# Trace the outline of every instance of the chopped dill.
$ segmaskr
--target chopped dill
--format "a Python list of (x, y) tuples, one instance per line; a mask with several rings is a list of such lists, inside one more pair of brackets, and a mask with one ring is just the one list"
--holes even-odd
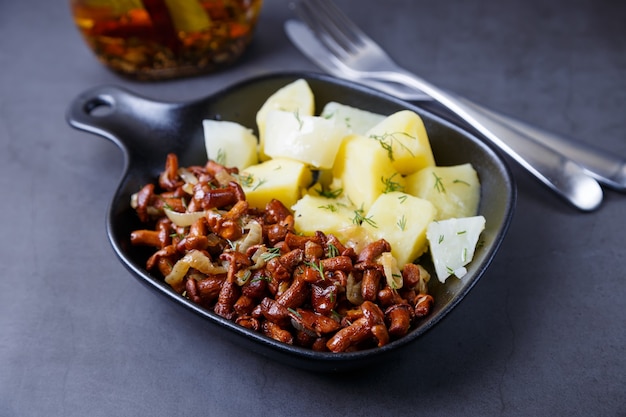
[(328, 113), (324, 113), (320, 116), (325, 119), (330, 119), (334, 116), (335, 112), (332, 112)]
[(295, 112), (294, 110), (294, 115), (298, 124), (298, 130), (301, 130), (303, 126), (303, 122), (304, 123), (300, 116), (299, 111), (299, 109), (298, 108)]
[(400, 274), (392, 274), (392, 278), (395, 278), (392, 280), (391, 287), (391, 288), (395, 290), (398, 289), (398, 280), (400, 280), (402, 279), (402, 275)]
[(396, 139), (396, 135), (400, 135), (405, 136), (411, 139), (417, 139), (405, 132), (395, 132), (393, 133), (386, 133), (382, 135), (370, 135), (370, 139), (371, 138), (379, 142), (382, 148), (387, 152), (388, 158), (392, 161), (394, 161), (393, 149), (394, 139), (398, 145), (404, 149), (412, 156), (414, 156), (413, 152), (403, 143)]
[(251, 187), (254, 182), (254, 176), (251, 174), (247, 173), (245, 174), (234, 174), (235, 177), (240, 183), (243, 187)]
[(257, 183), (252, 189), (252, 191), (256, 190), (262, 185), (268, 181), (262, 177), (261, 179), (259, 179)]
[(356, 210), (354, 211), (355, 215), (352, 220), (353, 224), (359, 225), (363, 223), (364, 222), (377, 229), (377, 225), (375, 221), (371, 217), (365, 217), (363, 214), (363, 210)]
[(217, 154), (217, 156), (215, 160), (218, 164), (224, 165), (226, 162), (226, 157), (227, 157), (226, 153), (223, 148), (219, 148)]
[(398, 220), (397, 224), (400, 229), (400, 230), (405, 231), (406, 227), (406, 223), (407, 221), (405, 215), (404, 215)]
[(398, 182), (392, 180), (399, 173), (394, 173), (388, 178), (381, 177), (381, 180), (385, 187), (383, 191), (383, 193), (388, 193), (396, 191), (404, 191), (404, 187)]
[(171, 205), (169, 204), (165, 198), (160, 197), (160, 198), (163, 203), (164, 210), (165, 209), (172, 211), (175, 211)]
[(336, 310), (332, 309), (331, 312), (331, 316), (334, 320), (339, 321), (341, 321), (342, 317)]
[(260, 276), (253, 278), (250, 282), (252, 283), (262, 281), (270, 282), (271, 280), (271, 278), (267, 276), (263, 275), (260, 275)]
[(330, 258), (335, 257), (339, 255), (339, 251), (337, 247), (331, 243), (330, 242), (327, 246), (327, 257)]
[(301, 319), (302, 318), (301, 314), (294, 309), (292, 308), (288, 308), (287, 310), (291, 313), (297, 317)]
[(331, 212), (335, 212), (337, 211), (337, 207), (335, 205), (331, 204), (328, 204), (324, 206), (319, 206), (318, 208), (327, 210)]
[(266, 262), (274, 258), (282, 256), (281, 255), (281, 253), (280, 248), (276, 247), (271, 247), (273, 248), (267, 248), (267, 252), (265, 252), (261, 254), (261, 258)]
[(434, 187), (437, 191), (441, 193), (445, 193), (446, 191), (442, 181), (442, 178), (438, 176), (437, 175), (435, 172), (432, 173), (435, 178), (435, 182)]
[(308, 261), (305, 261), (304, 264), (310, 267), (319, 273), (320, 277), (324, 280), (325, 280), (325, 277), (323, 265), (320, 260), (320, 262), (316, 264), (316, 263)]
[(322, 189), (320, 190), (315, 190), (318, 194), (318, 195), (323, 197), (335, 199), (340, 196), (343, 192), (343, 188), (338, 188), (340, 189), (330, 190), (326, 190)]

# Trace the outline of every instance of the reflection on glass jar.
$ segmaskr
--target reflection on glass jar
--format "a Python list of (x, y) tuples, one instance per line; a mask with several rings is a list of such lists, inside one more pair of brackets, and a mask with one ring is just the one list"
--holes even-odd
[(70, 0), (74, 20), (86, 41), (101, 62), (116, 72), (141, 80), (154, 80), (195, 75), (214, 71), (231, 64), (241, 55), (251, 40), (256, 22), (262, 5), (262, 0)]

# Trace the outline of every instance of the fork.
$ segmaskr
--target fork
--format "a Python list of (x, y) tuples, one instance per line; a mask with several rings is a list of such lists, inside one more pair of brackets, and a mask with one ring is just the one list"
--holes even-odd
[[(303, 0), (293, 5), (297, 15), (306, 23), (325, 47), (336, 65), (340, 66), (347, 78), (370, 82), (375, 82), (378, 86), (383, 81), (393, 87), (409, 89), (418, 94), (426, 94), (460, 117), (515, 160), (543, 183), (574, 206), (584, 211), (591, 211), (598, 207), (602, 199), (602, 191), (597, 181), (590, 176), (603, 177), (542, 143), (537, 140), (543, 138), (541, 130), (488, 110), (452, 93), (445, 92), (397, 65), (382, 48), (366, 35), (353, 23), (329, 0)], [(561, 147), (563, 141), (569, 147), (571, 142), (550, 133), (550, 139)], [(579, 149), (578, 154), (587, 154)]]

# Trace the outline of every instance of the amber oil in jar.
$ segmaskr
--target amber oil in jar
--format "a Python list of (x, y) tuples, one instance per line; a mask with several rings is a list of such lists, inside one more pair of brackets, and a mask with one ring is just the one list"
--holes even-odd
[(262, 0), (69, 0), (74, 20), (84, 39), (102, 63), (118, 73), (140, 80), (156, 80), (188, 76), (212, 72), (230, 65), (240, 57), (250, 42), (262, 4)]

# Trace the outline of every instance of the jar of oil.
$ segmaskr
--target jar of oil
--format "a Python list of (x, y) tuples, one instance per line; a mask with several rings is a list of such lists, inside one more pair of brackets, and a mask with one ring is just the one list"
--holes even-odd
[(116, 72), (138, 80), (156, 80), (190, 76), (212, 72), (230, 65), (240, 57), (250, 43), (263, 0), (70, 0), (71, 10), (76, 24), (85, 40), (101, 62)]

